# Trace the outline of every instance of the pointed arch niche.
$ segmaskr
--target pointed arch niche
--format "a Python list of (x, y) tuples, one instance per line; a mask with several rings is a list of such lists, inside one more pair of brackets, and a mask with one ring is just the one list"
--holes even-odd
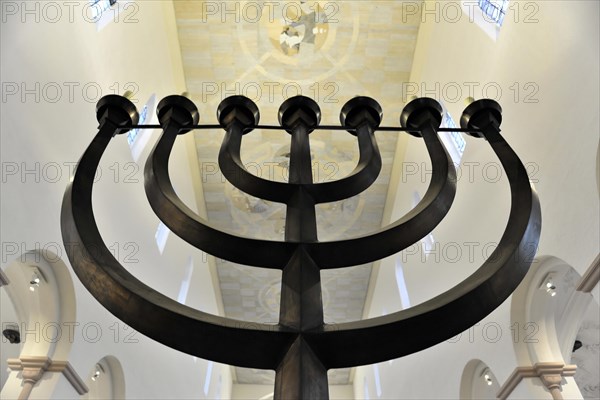
[(2, 361), (10, 369), (10, 373), (3, 377), (2, 398), (47, 398), (85, 393), (87, 388), (68, 361), (73, 339), (70, 334), (70, 328), (76, 321), (76, 304), (73, 283), (67, 266), (55, 252), (45, 249), (24, 252), (3, 270), (2, 296), (3, 300), (1, 320), (3, 329), (10, 328), (19, 332), (20, 343), (11, 343), (2, 337)]
[(482, 361), (477, 359), (473, 359), (468, 362), (465, 367), (461, 378), (460, 391), (460, 399), (465, 400), (478, 399), (476, 400), (495, 399), (500, 387), (497, 378), (487, 364)]
[(89, 392), (80, 397), (85, 400), (125, 399), (125, 382), (123, 370), (121, 364), (116, 357), (108, 355), (104, 357), (95, 364), (87, 375), (86, 382)]
[[(523, 395), (540, 396), (551, 394), (553, 399), (584, 399), (583, 394), (598, 387), (597, 379), (600, 373), (598, 363), (591, 363), (589, 352), (595, 352), (596, 357), (600, 340), (599, 314), (600, 310), (590, 291), (581, 288), (588, 286), (577, 271), (565, 261), (553, 256), (543, 256), (535, 259), (529, 272), (512, 297), (511, 310), (511, 325), (519, 334), (515, 335), (514, 346), (519, 365), (504, 385), (498, 395), (500, 399), (508, 398), (512, 394), (518, 397)], [(586, 366), (572, 364), (585, 354)], [(575, 341), (583, 339), (582, 347), (574, 353)], [(595, 382), (589, 382), (591, 374), (595, 374)]]

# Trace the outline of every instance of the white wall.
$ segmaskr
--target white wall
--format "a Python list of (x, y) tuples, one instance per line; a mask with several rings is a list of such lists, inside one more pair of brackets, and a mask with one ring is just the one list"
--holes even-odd
[[(273, 387), (269, 385), (236, 384), (234, 384), (232, 390), (232, 399), (254, 399), (269, 398), (268, 396), (273, 394)], [(329, 396), (331, 400), (349, 400), (353, 395), (353, 389), (352, 385), (330, 385), (329, 390)]]
[[(481, 90), (487, 83), (490, 97), (496, 97), (504, 109), (502, 133), (530, 169), (541, 201), (543, 220), (539, 254), (551, 254), (566, 261), (582, 274), (599, 252), (599, 212), (596, 163), (598, 149), (599, 69), (598, 2), (558, 1), (512, 2), (512, 6), (495, 42), (464, 14), (458, 22), (445, 2), (425, 2), (429, 13), (423, 14), (411, 80), (417, 86), (407, 86), (407, 95), (436, 97), (444, 102), (457, 123), (465, 105), (462, 100), (469, 95), (469, 87), (474, 87), (474, 98), (483, 98)], [(432, 254), (423, 262), (420, 248), (412, 248), (401, 257), (412, 306), (441, 293), (470, 275), (485, 259), (484, 248), (498, 242), (507, 221), (510, 200), (507, 179), (495, 179), (497, 160), (485, 141), (468, 137), (454, 205), (445, 221), (432, 233), (439, 246), (438, 255)], [(506, 301), (501, 307), (459, 338), (393, 362), (380, 364), (382, 398), (458, 398), (461, 372), (470, 359), (478, 358), (488, 364), (502, 385), (517, 365), (513, 347), (515, 332), (511, 330), (510, 301)], [(428, 184), (430, 164), (422, 140), (408, 137), (403, 169), (417, 165), (417, 173), (400, 178), (392, 221), (412, 207), (412, 193), (416, 190), (423, 194)], [(400, 304), (390, 304), (391, 282), (395, 282), (394, 257), (382, 262), (367, 317), (372, 317), (401, 309)], [(363, 382), (366, 375), (371, 399), (376, 397), (372, 366), (358, 369), (354, 381), (356, 398), (364, 396)], [(523, 340), (524, 328), (519, 326), (520, 334), (516, 340)], [(456, 95), (456, 86), (462, 91), (461, 102)], [(494, 93), (497, 86), (503, 91), (500, 98)], [(466, 163), (472, 166), (472, 183)]]
[[(182, 93), (185, 89), (172, 1), (130, 1), (115, 20), (98, 32), (97, 25), (81, 15), (87, 1), (74, 5), (68, 2), (2, 2), (1, 51), (2, 109), (1, 131), (2, 181), (1, 207), (2, 263), (3, 269), (22, 253), (36, 248), (57, 250), (68, 264), (59, 228), (59, 220), (62, 197), (74, 165), (96, 133), (95, 103), (99, 97), (93, 88), (100, 88), (101, 95), (133, 89), (139, 110), (153, 92), (159, 100), (167, 95)], [(98, 225), (108, 246), (119, 251), (118, 258), (130, 272), (166, 295), (176, 299), (189, 255), (195, 260), (192, 282), (187, 304), (212, 313), (219, 313), (205, 256), (171, 235), (161, 257), (154, 242), (154, 235), (158, 222), (146, 200), (143, 187), (143, 164), (151, 146), (158, 136), (155, 132), (138, 165), (134, 163), (124, 136), (116, 137), (109, 147), (101, 164), (102, 174), (94, 191), (94, 204)], [(207, 363), (167, 348), (125, 327), (92, 298), (72, 273), (77, 299), (77, 326), (69, 360), (84, 381), (95, 363), (106, 355), (115, 355), (124, 367), (127, 398), (202, 398)], [(178, 172), (172, 177), (178, 193), (192, 208), (196, 208), (188, 155), (181, 138), (174, 149), (172, 168)], [(221, 386), (227, 391), (232, 379), (215, 364), (208, 397), (215, 398), (219, 375), (223, 374)], [(95, 336), (97, 326), (102, 330), (97, 340), (86, 340), (85, 335)], [(36, 93), (22, 95), (21, 87), (31, 89)], [(65, 397), (63, 391), (54, 393), (55, 398)], [(40, 172), (22, 175), (26, 169)], [(25, 7), (34, 13), (24, 13)]]

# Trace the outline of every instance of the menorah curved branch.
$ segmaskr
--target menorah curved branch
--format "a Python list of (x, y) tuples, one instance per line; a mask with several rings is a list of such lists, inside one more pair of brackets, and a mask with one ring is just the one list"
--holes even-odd
[(242, 134), (244, 127), (238, 123), (233, 123), (228, 126), (222, 144), (218, 159), (219, 165), (222, 173), (230, 183), (242, 191), (250, 195), (269, 201), (283, 203), (287, 203), (293, 194), (294, 190), (294, 186), (287, 183), (268, 180), (250, 173), (243, 164), (240, 154), (242, 138)]
[[(221, 121), (227, 131), (219, 155), (219, 164), (223, 174), (229, 182), (245, 193), (266, 200), (284, 203), (288, 203), (298, 184), (272, 181), (261, 178), (247, 171), (240, 157), (242, 136), (250, 131), (249, 127), (259, 124), (259, 112), (255, 105), (249, 103), (239, 96), (234, 96), (225, 100), (219, 109), (218, 116), (223, 117)], [(375, 109), (375, 115), (355, 127), (350, 131), (358, 138), (359, 159), (355, 168), (346, 177), (334, 181), (318, 183), (306, 183), (301, 185), (314, 200), (315, 204), (339, 201), (356, 195), (367, 189), (376, 179), (381, 169), (381, 158), (374, 135), (374, 131), (381, 121), (382, 113), (380, 109)], [(349, 114), (358, 101), (362, 101), (366, 98), (359, 97), (354, 99), (342, 112), (342, 125), (346, 124), (346, 118), (351, 123), (355, 115)], [(237, 118), (229, 116), (228, 112), (238, 110)]]
[[(307, 334), (306, 339), (327, 368), (342, 368), (375, 363), (404, 356), (432, 346), (459, 334), (485, 317), (506, 300), (519, 284), (527, 272), (537, 249), (541, 227), (541, 212), (538, 198), (529, 181), (526, 170), (518, 157), (498, 132), (492, 121), (487, 121), (479, 127), (497, 155), (506, 172), (511, 187), (511, 207), (508, 222), (497, 248), (476, 272), (447, 292), (409, 309), (372, 319), (340, 324)], [(351, 354), (343, 349), (353, 349)]]
[[(456, 190), (456, 172), (450, 157), (444, 148), (437, 134), (435, 125), (428, 119), (430, 115), (426, 113), (427, 120), (417, 124), (425, 142), (432, 164), (432, 174), (428, 189), (419, 203), (410, 211), (395, 222), (377, 231), (358, 237), (341, 240), (316, 243), (309, 246), (308, 250), (315, 262), (323, 269), (346, 267), (376, 261), (401, 251), (420, 240), (432, 231), (442, 220), (449, 210), (454, 198)], [(368, 253), (363, 249), (369, 249)]]
[(79, 279), (99, 302), (112, 313), (133, 328), (154, 339), (173, 348), (199, 357), (247, 367), (270, 369), (276, 368), (282, 353), (289, 347), (294, 335), (277, 326), (232, 320), (199, 311), (181, 304), (148, 287), (126, 271), (106, 246), (97, 228), (92, 207), (92, 189), (97, 168), (103, 153), (115, 133), (119, 131), (119, 126), (135, 124), (137, 114), (134, 107), (130, 113), (120, 113), (109, 109), (102, 118), (99, 131), (81, 158), (64, 196), (61, 214), (61, 231), (70, 262)]
[[(204, 251), (216, 257), (238, 263), (267, 268), (282, 269), (292, 255), (295, 248), (294, 244), (284, 242), (247, 238), (232, 234), (219, 229), (203, 219), (185, 205), (177, 195), (174, 190), (169, 177), (168, 166), (169, 157), (178, 132), (182, 127), (174, 121), (169, 120), (161, 137), (149, 156), (145, 169), (145, 181), (146, 193), (150, 204), (156, 214), (170, 230), (195, 247)], [(269, 253), (269, 258), (263, 255)]]
[(416, 99), (407, 105), (401, 116), (401, 124), (413, 135), (422, 136), (431, 159), (433, 170), (428, 190), (420, 203), (400, 220), (374, 233), (351, 239), (326, 242), (318, 242), (315, 209), (317, 202), (358, 194), (374, 182), (381, 168), (381, 161), (374, 134), (381, 121), (381, 108), (374, 100), (362, 97), (351, 100), (342, 110), (341, 121), (358, 139), (360, 152), (358, 165), (352, 173), (339, 181), (314, 184), (312, 180), (309, 133), (320, 125), (320, 111), (315, 102), (301, 96), (287, 100), (280, 110), (280, 125), (292, 135), (289, 183), (280, 183), (234, 175), (244, 171), (239, 155), (242, 136), (258, 124), (258, 108), (248, 99), (237, 96), (227, 99), (219, 106), (219, 122), (227, 131), (219, 159), (221, 168), (236, 166), (225, 175), (248, 192), (287, 204), (285, 241), (270, 241), (246, 238), (222, 231), (198, 216), (177, 197), (169, 178), (168, 161), (177, 135), (190, 131), (199, 120), (195, 104), (182, 96), (170, 96), (162, 100), (157, 109), (163, 133), (148, 159), (145, 170), (146, 193), (153, 210), (172, 231), (194, 246), (220, 258), (248, 265), (282, 269), (282, 283), (279, 324), (271, 325), (232, 320), (202, 312), (176, 302), (145, 285), (126, 271), (105, 245), (96, 224), (92, 207), (92, 189), (95, 174), (102, 156), (113, 136), (126, 131), (137, 123), (136, 107), (124, 97), (110, 95), (101, 99), (97, 107), (100, 130), (81, 158), (64, 197), (61, 218), (61, 230), (70, 261), (78, 277), (94, 297), (116, 316), (140, 332), (168, 346), (199, 357), (239, 366), (276, 370), (275, 398), (328, 399), (327, 370), (379, 362), (416, 352), (445, 340), (467, 329), (490, 313), (508, 297), (526, 274), (537, 248), (541, 226), (540, 205), (522, 163), (500, 134), (501, 108), (491, 100), (480, 100), (467, 107), (461, 119), (462, 128), (488, 141), (505, 169), (511, 188), (511, 208), (506, 229), (495, 251), (475, 273), (447, 292), (412, 308), (378, 318), (333, 325), (324, 324), (319, 270), (361, 264), (393, 254), (420, 240), (441, 222), (452, 204), (456, 188), (456, 172), (437, 134), (441, 119), (441, 106), (431, 98)]
[[(440, 223), (449, 210), (456, 192), (456, 172), (450, 157), (443, 147), (436, 132), (442, 117), (429, 119), (431, 111), (427, 108), (425, 114), (412, 122), (423, 136), (432, 164), (432, 175), (429, 187), (422, 200), (408, 213), (392, 224), (377, 231), (358, 237), (333, 241), (304, 243), (305, 249), (321, 269), (338, 268), (367, 263), (378, 260), (403, 250), (424, 237)], [(149, 156), (145, 171), (147, 197), (157, 216), (177, 235), (196, 247), (212, 255), (229, 261), (267, 268), (283, 269), (295, 249), (289, 242), (250, 239), (226, 233), (213, 227), (193, 212), (177, 197), (170, 181), (168, 169), (168, 158), (178, 132), (186, 127), (172, 120), (165, 120), (166, 128), (160, 140)], [(232, 153), (239, 160), (239, 147), (242, 134), (250, 125), (258, 123), (258, 118), (241, 120), (231, 117), (220, 155), (221, 168), (225, 176), (233, 183), (245, 182), (239, 189), (256, 183), (259, 188), (251, 194), (255, 195), (264, 190), (278, 191), (280, 185), (291, 188), (284, 195), (290, 198), (298, 187), (306, 188), (307, 195), (314, 195), (313, 202), (318, 203), (317, 198), (325, 198), (342, 180), (356, 185), (340, 192), (352, 196), (361, 192), (374, 182), (381, 168), (381, 160), (372, 131), (379, 125), (379, 121), (372, 121), (368, 124), (370, 113), (365, 112), (363, 124), (356, 128), (359, 144), (365, 147), (362, 151), (364, 165), (359, 164), (360, 171), (341, 180), (323, 184), (289, 184), (269, 181), (252, 175), (252, 180), (246, 180), (240, 168), (235, 169), (221, 156)], [(232, 109), (231, 100), (227, 101), (229, 112), (238, 111), (237, 116), (254, 114), (245, 100), (239, 99), (238, 109)], [(228, 147), (232, 136), (237, 136), (235, 150)], [(442, 110), (430, 105), (439, 115)], [(170, 115), (184, 111), (176, 108)], [(258, 184), (253, 178), (262, 180)]]

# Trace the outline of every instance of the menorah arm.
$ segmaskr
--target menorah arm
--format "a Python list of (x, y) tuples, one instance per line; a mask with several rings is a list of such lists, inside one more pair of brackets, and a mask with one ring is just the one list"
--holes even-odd
[(139, 332), (168, 346), (189, 354), (223, 363), (254, 368), (275, 369), (281, 356), (293, 341), (293, 334), (285, 331), (277, 326), (232, 320), (209, 314), (190, 308), (163, 295), (142, 283), (129, 273), (115, 258), (106, 246), (98, 230), (92, 207), (92, 190), (94, 178), (100, 159), (112, 137), (119, 128), (109, 121), (103, 121), (98, 133), (81, 158), (64, 196), (61, 214), (61, 228), (64, 242), (70, 262), (79, 279), (93, 296), (114, 315)]
[[(464, 331), (489, 314), (510, 296), (527, 272), (537, 249), (541, 227), (541, 212), (538, 198), (529, 181), (526, 170), (518, 157), (499, 133), (497, 126), (488, 125), (481, 128), (501, 162), (509, 180), (511, 192), (511, 207), (508, 223), (497, 248), (477, 271), (452, 289), (432, 299), (414, 307), (382, 317), (330, 326), (306, 335), (308, 341), (327, 368), (342, 368), (375, 363), (417, 352), (446, 340)], [(344, 349), (354, 350), (349, 352)]]
[(168, 161), (180, 126), (169, 122), (161, 137), (149, 156), (145, 168), (145, 189), (150, 204), (155, 213), (171, 231), (192, 245), (216, 257), (237, 263), (267, 268), (282, 269), (287, 263), (295, 250), (296, 244), (285, 242), (246, 238), (229, 233), (219, 229), (200, 217), (183, 203), (174, 190), (169, 176)]
[[(233, 96), (226, 99), (219, 105), (218, 118), (226, 132), (219, 154), (219, 165), (224, 176), (236, 187), (247, 194), (266, 200), (288, 204), (292, 196), (300, 185), (312, 197), (315, 204), (342, 200), (357, 195), (369, 187), (376, 179), (381, 169), (381, 158), (373, 133), (381, 121), (382, 113), (379, 104), (372, 99), (364, 97), (357, 97), (349, 101), (341, 111), (341, 123), (351, 127), (350, 132), (358, 137), (359, 153), (359, 160), (355, 169), (346, 177), (336, 181), (320, 183), (304, 182), (302, 184), (295, 182), (291, 177), (288, 183), (273, 181), (251, 174), (244, 166), (240, 157), (242, 136), (252, 130), (252, 127), (258, 124), (259, 114), (257, 106), (250, 100), (242, 96)], [(309, 99), (299, 97), (284, 103), (279, 112), (280, 123), (288, 132), (292, 132), (291, 126), (300, 119), (309, 127), (309, 133), (318, 127), (320, 119), (320, 111), (318, 105)]]
[(341, 240), (307, 244), (310, 255), (322, 269), (337, 268), (367, 263), (381, 259), (396, 253), (415, 243), (428, 234), (441, 222), (451, 207), (456, 191), (456, 172), (450, 157), (444, 148), (430, 119), (426, 119), (420, 128), (424, 140), (432, 163), (432, 177), (427, 191), (420, 202), (408, 213), (392, 224), (368, 235)]
[(358, 138), (359, 154), (359, 160), (354, 170), (347, 176), (341, 179), (329, 182), (315, 183), (310, 185), (306, 185), (307, 192), (311, 194), (316, 204), (337, 201), (349, 198), (358, 194), (370, 187), (373, 182), (377, 179), (382, 167), (381, 157), (372, 127), (364, 123), (356, 129), (356, 134)]
[(226, 128), (226, 133), (219, 154), (218, 161), (221, 172), (230, 183), (245, 193), (268, 201), (283, 203), (287, 203), (291, 197), (295, 190), (295, 185), (282, 182), (274, 181), (257, 176), (249, 172), (244, 165), (240, 156), (243, 127), (239, 124), (232, 124)]
[[(399, 252), (424, 237), (439, 224), (447, 213), (455, 196), (456, 184), (456, 173), (451, 160), (439, 138), (433, 120), (426, 118), (420, 127), (432, 164), (433, 171), (429, 188), (420, 203), (412, 210), (393, 224), (368, 235), (337, 241), (305, 243), (310, 255), (322, 269), (343, 267), (368, 263)], [(184, 204), (175, 193), (169, 178), (168, 161), (176, 137), (182, 126), (176, 124), (166, 128), (161, 138), (150, 155), (145, 170), (145, 186), (148, 199), (157, 216), (175, 233), (190, 244), (219, 258), (248, 265), (280, 269), (286, 264), (295, 248), (295, 243), (244, 238), (220, 230), (201, 218)], [(363, 159), (367, 164), (356, 178), (366, 184), (365, 179), (375, 179), (374, 169), (380, 168), (380, 160), (374, 136), (365, 125), (357, 131), (364, 148)], [(241, 125), (232, 124), (228, 135), (242, 137)], [(222, 149), (221, 154), (229, 152)], [(289, 189), (292, 185), (284, 184)]]
[[(359, 159), (356, 167), (348, 176), (336, 181), (319, 183), (301, 184), (313, 198), (316, 204), (342, 200), (356, 195), (367, 189), (376, 179), (381, 169), (381, 158), (372, 128), (367, 125), (363, 125), (356, 130), (358, 138), (359, 152)], [(226, 128), (227, 132), (223, 140), (219, 156), (219, 165), (222, 172), (229, 182), (239, 189), (248, 194), (265, 200), (283, 203), (287, 203), (298, 184), (273, 181), (259, 177), (249, 172), (242, 163), (240, 155), (243, 127), (239, 124), (233, 124)]]

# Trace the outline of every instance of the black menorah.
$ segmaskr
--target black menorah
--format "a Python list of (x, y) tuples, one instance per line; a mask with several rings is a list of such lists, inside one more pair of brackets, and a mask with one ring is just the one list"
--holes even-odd
[[(110, 94), (99, 101), (96, 108), (99, 130), (80, 160), (65, 194), (62, 207), (61, 226), (64, 242), (72, 244), (69, 259), (78, 277), (95, 298), (114, 315), (138, 331), (170, 347), (195, 356), (231, 365), (276, 371), (274, 398), (279, 399), (328, 399), (327, 370), (376, 363), (414, 353), (453, 337), (481, 320), (507, 299), (527, 273), (538, 245), (541, 226), (540, 205), (522, 162), (500, 134), (501, 107), (493, 100), (478, 100), (468, 105), (460, 119), (461, 128), (440, 128), (443, 108), (431, 98), (418, 98), (406, 105), (400, 116), (401, 127), (381, 127), (382, 109), (376, 101), (367, 97), (356, 97), (346, 103), (340, 113), (341, 126), (321, 126), (319, 105), (311, 99), (301, 96), (287, 99), (279, 109), (279, 126), (259, 125), (259, 109), (251, 100), (242, 96), (233, 96), (222, 101), (217, 110), (219, 125), (198, 125), (199, 113), (193, 102), (184, 96), (168, 96), (156, 107), (160, 126), (139, 126), (137, 109), (127, 98)], [(92, 185), (100, 160), (111, 139), (130, 130), (158, 127), (164, 129), (145, 166), (145, 190), (152, 209), (169, 229), (190, 244), (216, 257), (245, 265), (282, 270), (282, 280), (279, 323), (271, 325), (234, 320), (202, 312), (179, 303), (145, 285), (125, 270), (105, 245), (96, 225), (92, 208)], [(478, 270), (455, 287), (419, 305), (381, 317), (332, 325), (324, 323), (320, 275), (321, 269), (340, 268), (372, 262), (394, 254), (421, 240), (439, 224), (450, 209), (456, 190), (456, 174), (454, 165), (438, 136), (440, 131), (458, 131), (487, 140), (502, 164), (510, 185), (511, 205), (508, 223), (496, 249)], [(283, 242), (243, 237), (221, 230), (197, 215), (178, 198), (170, 181), (168, 163), (177, 136), (193, 130), (221, 128), (226, 130), (218, 158), (221, 171), (232, 184), (247, 194), (286, 205), (285, 235)], [(423, 139), (432, 163), (432, 174), (427, 192), (413, 209), (391, 225), (360, 237), (322, 242), (318, 240), (315, 208), (317, 204), (341, 200), (359, 194), (373, 184), (383, 166), (374, 133), (382, 130), (405, 132)], [(270, 181), (252, 174), (245, 169), (240, 156), (242, 138), (256, 128), (286, 130), (291, 136), (289, 182)], [(348, 176), (336, 181), (313, 183), (309, 134), (316, 129), (346, 130), (357, 137), (359, 152), (358, 165)]]

